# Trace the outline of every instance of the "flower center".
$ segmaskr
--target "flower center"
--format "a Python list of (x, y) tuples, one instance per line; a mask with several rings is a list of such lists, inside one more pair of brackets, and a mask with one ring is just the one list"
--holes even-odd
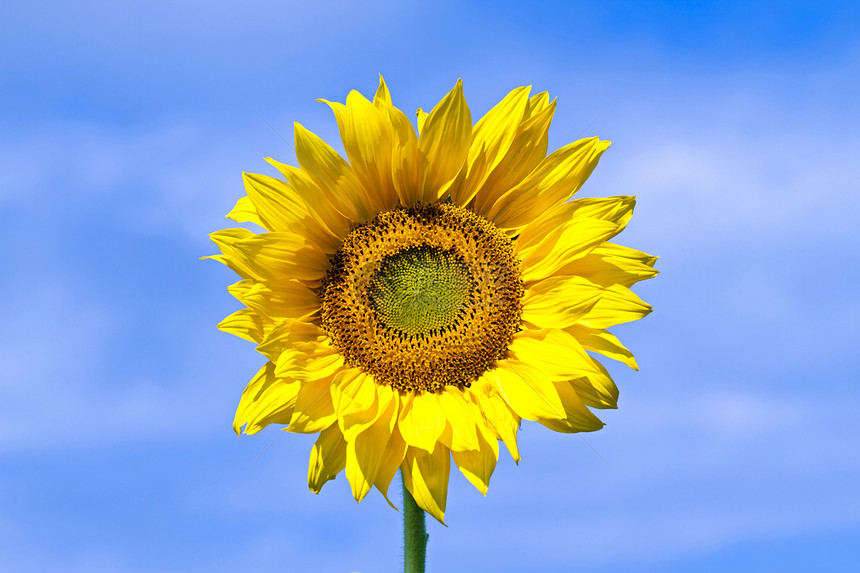
[(451, 325), (466, 303), (471, 289), (471, 282), (468, 269), (451, 251), (443, 251), (425, 246), (420, 246), (407, 249), (385, 259), (370, 284), (370, 298), (380, 320), (385, 326), (399, 331), (406, 335), (428, 334)]
[(360, 368), (373, 375), (376, 382), (407, 392), (438, 391), (448, 385), (466, 387), (507, 355), (507, 349), (520, 325), (523, 287), (511, 240), (491, 223), (466, 208), (444, 203), (396, 209), (379, 214), (376, 218), (352, 231), (345, 239), (319, 289), (321, 301), (321, 324), (349, 366)]

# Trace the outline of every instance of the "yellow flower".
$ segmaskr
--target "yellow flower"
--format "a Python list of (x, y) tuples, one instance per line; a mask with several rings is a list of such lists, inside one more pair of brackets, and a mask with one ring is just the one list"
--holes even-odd
[(515, 438), (522, 419), (536, 421), (558, 432), (596, 431), (604, 425), (588, 408), (615, 408), (618, 392), (606, 369), (586, 351), (599, 353), (637, 368), (633, 355), (605, 328), (645, 316), (651, 309), (628, 287), (655, 274), (653, 256), (608, 241), (625, 227), (634, 206), (633, 196), (568, 200), (583, 184), (610, 143), (593, 137), (576, 141), (546, 156), (549, 125), (556, 105), (545, 93), (529, 96), (529, 87), (516, 88), (474, 125), (459, 82), (428, 114), (418, 110), (418, 136), (406, 115), (393, 105), (383, 79), (372, 102), (353, 90), (344, 104), (328, 102), (336, 117), (348, 161), (299, 123), (294, 126), (298, 169), (269, 159), (286, 180), (245, 173), (246, 192), (227, 217), (265, 228), (264, 234), (237, 227), (210, 235), (223, 254), (213, 255), (243, 278), (228, 289), (246, 307), (223, 320), (218, 327), (253, 342), (268, 360), (243, 391), (233, 429), (250, 435), (275, 422), (291, 432), (320, 433), (310, 455), (308, 482), (314, 493), (344, 469), (355, 499), (361, 501), (374, 485), (385, 495), (398, 468), (418, 505), (442, 522), (451, 462), (485, 495), (502, 440), (516, 462), (520, 459)]

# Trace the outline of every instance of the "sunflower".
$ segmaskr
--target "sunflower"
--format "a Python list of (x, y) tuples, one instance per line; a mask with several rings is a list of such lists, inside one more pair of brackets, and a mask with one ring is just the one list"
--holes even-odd
[(246, 193), (227, 217), (263, 227), (263, 234), (236, 227), (210, 235), (222, 253), (212, 256), (243, 278), (228, 289), (245, 307), (222, 320), (218, 328), (254, 342), (267, 361), (244, 390), (232, 425), (237, 433), (254, 434), (273, 422), (290, 432), (319, 434), (310, 456), (308, 483), (314, 493), (344, 469), (355, 499), (361, 501), (374, 485), (388, 500), (388, 486), (398, 470), (418, 506), (443, 522), (451, 460), (482, 494), (486, 494), (502, 441), (516, 462), (520, 459), (516, 437), (523, 418), (560, 432), (596, 431), (604, 425), (589, 408), (616, 408), (618, 391), (608, 372), (588, 351), (637, 367), (633, 356), (606, 328), (645, 316), (652, 309), (629, 289), (636, 282), (656, 275), (654, 256), (609, 242), (628, 223), (635, 202), (632, 196), (568, 200), (583, 184), (610, 143), (592, 136), (565, 146), (547, 156), (548, 130), (556, 105), (545, 92), (530, 96), (530, 87), (516, 88), (474, 125), (460, 82), (428, 113), (418, 109), (418, 135), (406, 115), (393, 104), (382, 77), (372, 102), (353, 90), (344, 104), (325, 101), (334, 112), (348, 161), (310, 131), (295, 123), (295, 149), (299, 168), (268, 159), (284, 179), (244, 173)]

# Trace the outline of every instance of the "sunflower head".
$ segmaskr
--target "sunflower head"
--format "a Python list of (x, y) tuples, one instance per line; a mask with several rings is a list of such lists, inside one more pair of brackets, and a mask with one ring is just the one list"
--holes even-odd
[(372, 374), (376, 383), (394, 387), (401, 392), (437, 392), (449, 385), (464, 389), (507, 354), (507, 348), (520, 325), (522, 286), (511, 240), (487, 221), (469, 210), (450, 203), (418, 204), (381, 213), (349, 234), (336, 254), (319, 290), (322, 303), (320, 323), (349, 365)]
[(589, 408), (616, 408), (618, 390), (602, 365), (590, 353), (598, 353), (637, 368), (634, 357), (606, 328), (645, 316), (651, 309), (629, 289), (637, 281), (655, 276), (654, 257), (609, 241), (625, 227), (635, 205), (632, 196), (572, 200), (610, 143), (593, 138), (578, 140), (547, 155), (547, 132), (556, 104), (544, 93), (530, 95), (528, 87), (514, 89), (474, 125), (459, 82), (429, 113), (418, 112), (418, 133), (404, 113), (394, 106), (383, 79), (372, 102), (353, 90), (344, 104), (326, 102), (335, 113), (347, 159), (297, 123), (294, 131), (298, 168), (270, 160), (284, 178), (244, 174), (246, 193), (227, 217), (264, 228), (262, 234), (238, 227), (211, 234), (222, 253), (211, 257), (231, 267), (242, 279), (228, 289), (245, 306), (222, 321), (218, 327), (253, 342), (267, 361), (242, 393), (233, 428), (252, 435), (273, 422), (288, 431), (320, 434), (311, 452), (308, 480), (313, 492), (344, 470), (358, 501), (374, 486), (385, 496), (397, 470), (420, 507), (443, 521), (451, 461), (485, 495), (503, 441), (516, 461), (520, 460), (515, 436), (523, 418), (562, 432), (594, 431), (604, 426)]

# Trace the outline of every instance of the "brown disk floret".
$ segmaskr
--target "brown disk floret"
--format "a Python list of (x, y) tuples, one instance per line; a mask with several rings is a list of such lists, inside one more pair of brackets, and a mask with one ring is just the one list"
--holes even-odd
[[(489, 221), (467, 209), (448, 203), (422, 204), (385, 212), (350, 233), (335, 256), (319, 291), (322, 304), (321, 323), (349, 366), (358, 367), (373, 375), (377, 383), (389, 385), (403, 392), (440, 391), (446, 384), (466, 388), (499, 360), (507, 357), (507, 349), (520, 325), (523, 288), (518, 263), (510, 240)], [(390, 284), (389, 269), (414, 259), (442, 265), (441, 272), (453, 272), (452, 284), (462, 295), (452, 295), (456, 306), (444, 303), (445, 317), (433, 316), (417, 326), (399, 327), (389, 314), (391, 289), (379, 287), (381, 283)], [(466, 277), (469, 286), (461, 288), (461, 277)]]

